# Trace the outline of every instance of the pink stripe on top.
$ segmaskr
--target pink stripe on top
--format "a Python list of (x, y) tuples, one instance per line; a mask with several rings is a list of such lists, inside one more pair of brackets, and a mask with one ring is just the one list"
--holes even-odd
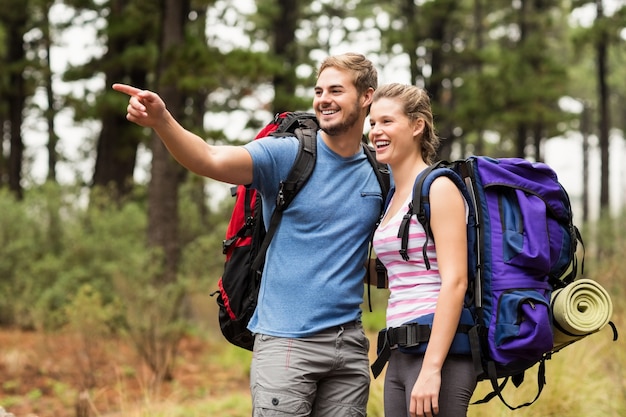
[(379, 226), (374, 235), (373, 247), (378, 257), (387, 268), (388, 274), (390, 295), (387, 310), (387, 327), (396, 327), (423, 315), (434, 313), (441, 285), (434, 243), (430, 241), (426, 252), (430, 262), (431, 269), (427, 271), (422, 254), (422, 248), (426, 240), (426, 233), (415, 217), (411, 218), (409, 229), (408, 251), (409, 261), (404, 261), (399, 252), (401, 245), (401, 241), (397, 236), (401, 221), (408, 210), (410, 195), (402, 209), (392, 217), (385, 226)]

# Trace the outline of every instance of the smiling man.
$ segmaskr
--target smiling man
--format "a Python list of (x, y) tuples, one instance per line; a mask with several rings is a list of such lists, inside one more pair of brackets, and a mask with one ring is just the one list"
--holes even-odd
[[(313, 174), (285, 212), (267, 253), (257, 308), (247, 328), (256, 335), (251, 370), (251, 387), (254, 416), (365, 416), (370, 382), (368, 351), (370, 347), (361, 324), (361, 304), (369, 238), (380, 215), (383, 203), (382, 190), (362, 148), (363, 128), (377, 83), (377, 72), (370, 61), (361, 54), (350, 53), (326, 58), (319, 68), (314, 92), (313, 107), (321, 128), (317, 136), (317, 159)], [(274, 208), (280, 181), (286, 178), (298, 151), (298, 140), (294, 137), (281, 139), (269, 138), (254, 140), (243, 146), (214, 146), (182, 127), (167, 110), (164, 102), (156, 93), (116, 83), (112, 88), (130, 96), (127, 112), (127, 120), (154, 130), (178, 162), (195, 173), (231, 184), (245, 184), (261, 192), (266, 224)]]

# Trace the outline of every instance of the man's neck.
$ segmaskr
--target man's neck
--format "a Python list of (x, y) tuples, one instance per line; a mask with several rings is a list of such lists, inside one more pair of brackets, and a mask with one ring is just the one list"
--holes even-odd
[(325, 132), (321, 131), (322, 138), (327, 146), (334, 152), (343, 157), (351, 157), (360, 151), (363, 134), (363, 123), (359, 123), (347, 131), (337, 135), (329, 135)]

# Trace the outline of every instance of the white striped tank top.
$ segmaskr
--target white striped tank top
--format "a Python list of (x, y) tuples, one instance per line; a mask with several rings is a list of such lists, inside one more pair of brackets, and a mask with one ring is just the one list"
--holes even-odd
[(378, 257), (388, 270), (388, 282), (390, 293), (386, 315), (387, 327), (397, 327), (416, 318), (427, 314), (434, 313), (441, 285), (441, 281), (434, 243), (431, 238), (427, 248), (427, 255), (430, 263), (431, 269), (427, 271), (422, 253), (422, 249), (426, 239), (426, 234), (423, 227), (417, 222), (416, 216), (412, 216), (409, 228), (408, 251), (409, 261), (404, 261), (399, 252), (401, 245), (401, 241), (398, 237), (398, 231), (403, 217), (408, 210), (408, 204), (412, 197), (410, 194), (401, 210), (383, 226), (379, 226), (374, 235), (373, 242), (373, 247)]

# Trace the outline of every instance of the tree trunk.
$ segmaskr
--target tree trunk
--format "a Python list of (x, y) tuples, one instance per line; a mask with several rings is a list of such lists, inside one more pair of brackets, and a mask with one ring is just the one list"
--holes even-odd
[(515, 143), (515, 157), (525, 158), (525, 153), (527, 134), (527, 125), (523, 122), (519, 122), (517, 128), (517, 135)]
[(582, 223), (584, 224), (588, 222), (589, 218), (589, 138), (591, 125), (590, 116), (590, 110), (587, 104), (583, 102), (583, 107), (581, 115), (581, 119), (580, 126), (581, 124), (582, 144), (582, 189), (581, 202), (582, 208)]
[(273, 82), (275, 97), (272, 103), (272, 107), (273, 113), (293, 110), (292, 105), (296, 87), (295, 70), (293, 65), (301, 60), (298, 59), (298, 48), (295, 42), (296, 38), (295, 33), (299, 21), (300, 5), (300, 0), (278, 0), (278, 4), (279, 12), (275, 18), (272, 25), (274, 29), (274, 43), (273, 47), (277, 61), (284, 63), (280, 71), (274, 75)]
[[(157, 287), (175, 282), (180, 257), (178, 197), (179, 186), (186, 171), (176, 162), (158, 137), (153, 134), (150, 147), (152, 152), (151, 180), (148, 189), (148, 241), (150, 246), (160, 249), (163, 256), (163, 266), (161, 274), (155, 283)], [(162, 4), (163, 19), (156, 87), (172, 115), (178, 120), (183, 114), (184, 97), (177, 87), (175, 74), (168, 70), (173, 54), (184, 41), (184, 27), (189, 9), (189, 1), (164, 0)], [(157, 331), (153, 345), (143, 347), (150, 348), (152, 357), (150, 361), (156, 374), (157, 380), (172, 380), (172, 362), (179, 339), (174, 335)], [(176, 317), (164, 318), (166, 326), (174, 321)], [(170, 300), (175, 304), (181, 300)], [(173, 315), (178, 309), (172, 308)]]
[(535, 122), (533, 130), (533, 137), (534, 157), (536, 161), (543, 161), (543, 156), (541, 150), (541, 146), (543, 139), (543, 123), (539, 120)]
[[(427, 37), (434, 46), (430, 52), (431, 76), (423, 83), (426, 90), (432, 98), (433, 111), (440, 116), (438, 124), (439, 135), (444, 138), (438, 151), (438, 159), (449, 159), (454, 139), (454, 121), (448, 116), (454, 107), (451, 83), (443, 83), (451, 77), (449, 65), (446, 60), (446, 53), (442, 46), (448, 43), (450, 19), (459, 3), (455, 0), (440, 1), (438, 7), (434, 12), (429, 23)], [(411, 46), (410, 51), (416, 51), (417, 44)], [(419, 57), (414, 53), (412, 60), (418, 61)]]
[(24, 147), (22, 137), (23, 114), (26, 97), (26, 89), (23, 74), (26, 58), (23, 39), (27, 21), (27, 4), (14, 2), (15, 6), (8, 5), (12, 10), (5, 22), (6, 26), (6, 31), (5, 35), (7, 52), (7, 62), (9, 69), (9, 83), (11, 87), (7, 92), (10, 151), (8, 165), (8, 180), (9, 188), (20, 200), (23, 196), (23, 189), (21, 184)]
[(406, 40), (406, 44), (404, 48), (409, 57), (410, 80), (412, 84), (418, 85), (418, 79), (421, 75), (420, 67), (418, 63), (418, 58), (415, 53), (416, 48), (420, 40), (417, 24), (418, 20), (417, 16), (418, 12), (418, 7), (413, 0), (404, 0), (401, 7), (401, 14), (405, 19), (407, 23), (407, 33), (408, 39)]
[(52, 41), (50, 33), (50, 29), (49, 10), (52, 5), (46, 5), (42, 13), (43, 19), (43, 41), (46, 54), (46, 67), (44, 70), (45, 76), (44, 78), (47, 102), (48, 107), (45, 116), (47, 122), (48, 132), (48, 142), (47, 146), (48, 154), (48, 167), (47, 180), (53, 182), (57, 182), (56, 172), (56, 168), (58, 157), (56, 148), (59, 138), (56, 133), (55, 126), (55, 117), (57, 113), (57, 108), (53, 88), (51, 61), (50, 62), (51, 52), (51, 47)]
[[(114, 197), (119, 198), (129, 193), (132, 188), (132, 181), (135, 167), (137, 150), (141, 139), (140, 131), (135, 125), (118, 123), (119, 119), (119, 109), (117, 103), (109, 104), (105, 103), (101, 109), (102, 128), (98, 139), (96, 160), (93, 178), (93, 185), (107, 187), (113, 185)], [(125, 79), (132, 85), (145, 86), (146, 82), (146, 76), (145, 71), (135, 69), (130, 72), (121, 65), (108, 65), (104, 72), (106, 85), (110, 85), (114, 82)], [(144, 33), (138, 37), (134, 36), (130, 39), (128, 35), (112, 35), (108, 37), (106, 61), (112, 62), (127, 48), (132, 45), (140, 45), (146, 42), (147, 37)], [(125, 0), (115, 0), (111, 2), (109, 21), (113, 22), (121, 19), (128, 4)]]
[(601, 158), (600, 210), (602, 214), (608, 214), (610, 197), (609, 199), (609, 130), (610, 126), (609, 115), (609, 94), (607, 82), (608, 76), (608, 46), (609, 40), (603, 22), (605, 19), (602, 0), (596, 0), (598, 30), (600, 31), (596, 44), (597, 70), (599, 113), (599, 143)]

